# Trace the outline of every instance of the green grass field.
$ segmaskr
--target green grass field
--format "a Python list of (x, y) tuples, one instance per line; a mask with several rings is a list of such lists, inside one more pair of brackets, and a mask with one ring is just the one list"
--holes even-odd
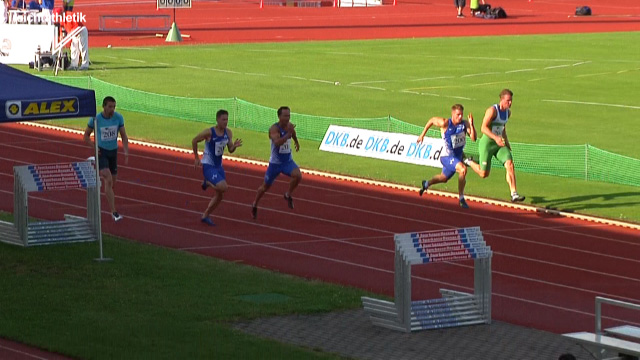
[[(640, 49), (627, 46), (640, 40), (640, 32), (616, 33), (521, 36), (481, 37), (361, 41), (212, 45), (198, 46), (92, 49), (93, 67), (87, 74), (114, 84), (155, 93), (194, 98), (237, 98), (273, 108), (286, 104), (298, 113), (345, 118), (393, 117), (421, 126), (432, 116), (448, 117), (452, 103), (463, 102), (466, 111), (475, 114), (478, 130), (485, 109), (497, 101), (500, 90), (506, 86), (514, 91), (513, 115), (508, 127), (510, 141), (533, 144), (590, 144), (604, 150), (633, 158), (640, 159), (640, 149), (633, 140), (640, 132), (635, 124), (640, 109), (635, 90), (640, 77)], [(521, 173), (518, 177), (519, 191), (528, 197), (528, 203), (628, 221), (640, 222), (640, 190), (636, 187)], [(417, 186), (421, 180), (437, 173), (439, 169), (319, 152), (319, 142), (306, 141), (295, 159), (303, 167)], [(123, 111), (126, 116), (128, 133), (135, 138), (189, 148), (191, 139), (205, 124)], [(502, 169), (494, 169), (490, 178), (483, 181), (471, 174), (468, 180), (467, 194), (507, 200), (508, 190)], [(238, 156), (267, 160), (268, 144), (264, 133), (244, 130), (235, 130), (246, 141)], [(456, 191), (457, 183), (437, 186), (439, 190)], [(212, 121), (214, 114), (202, 113), (197, 120)], [(64, 123), (83, 128), (85, 119)], [(611, 173), (639, 170), (612, 168)]]
[[(311, 314), (361, 306), (360, 296), (371, 295), (361, 290), (307, 280), (244, 265), (230, 263), (207, 257), (105, 236), (104, 241), (105, 256), (114, 259), (108, 262), (96, 262), (98, 247), (96, 243), (88, 243), (26, 248), (0, 243), (0, 276), (3, 290), (0, 299), (0, 337), (12, 339), (77, 358), (94, 359), (250, 359), (266, 358), (307, 359), (339, 358), (328, 354), (261, 339), (233, 330), (231, 323), (258, 317), (291, 314)], [(0, 219), (7, 221), (11, 218), (0, 212)]]

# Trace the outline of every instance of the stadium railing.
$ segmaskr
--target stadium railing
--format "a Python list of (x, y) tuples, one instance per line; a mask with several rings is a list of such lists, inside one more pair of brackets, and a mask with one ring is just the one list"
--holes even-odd
[[(275, 119), (275, 109), (252, 103), (236, 98), (216, 99), (179, 97), (153, 93), (128, 88), (113, 84), (91, 77), (64, 77), (42, 76), (50, 80), (77, 87), (93, 89), (96, 93), (96, 100), (108, 95), (118, 98), (118, 108), (130, 111), (206, 123), (215, 123), (215, 119), (210, 115), (222, 108), (229, 110), (230, 126), (255, 131), (266, 131)], [(640, 186), (640, 160), (606, 151), (588, 144), (578, 145), (552, 145), (519, 143), (511, 142), (515, 166), (518, 171), (539, 174), (625, 185)], [(388, 132), (419, 135), (424, 127), (402, 121), (391, 116), (375, 118), (340, 118), (292, 113), (292, 121), (296, 123), (298, 137), (305, 140), (321, 141), (329, 125), (335, 125)], [(468, 142), (464, 152), (477, 158), (478, 143)], [(439, 130), (430, 130), (427, 136), (440, 137)], [(492, 167), (502, 167), (494, 158)]]

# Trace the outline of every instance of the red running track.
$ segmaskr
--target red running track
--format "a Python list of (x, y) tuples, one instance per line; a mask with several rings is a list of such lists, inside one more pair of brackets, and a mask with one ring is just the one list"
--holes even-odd
[[(125, 166), (121, 156), (116, 191), (118, 209), (126, 218), (115, 224), (103, 203), (103, 231), (126, 238), (266, 268), (303, 277), (354, 286), (393, 297), (393, 233), (473, 226), (481, 226), (486, 240), (493, 250), (493, 319), (559, 333), (588, 330), (594, 327), (594, 297), (598, 295), (637, 303), (640, 292), (640, 231), (636, 230), (474, 202), (469, 210), (459, 209), (457, 200), (428, 194), (421, 198), (416, 192), (362, 184), (306, 174), (295, 195), (295, 211), (289, 210), (282, 195), (287, 185), (287, 178), (280, 178), (262, 200), (257, 221), (251, 218), (250, 207), (266, 167), (226, 160), (225, 167), (230, 188), (213, 217), (218, 226), (211, 228), (199, 222), (200, 215), (213, 193), (200, 190), (201, 171), (193, 168), (192, 155), (131, 144), (130, 162)], [(65, 133), (16, 124), (0, 127), (0, 209), (12, 212), (13, 170), (14, 165), (69, 162), (85, 159), (92, 153), (82, 142), (81, 135)], [(413, 267), (414, 299), (438, 298), (438, 288), (472, 291), (472, 262), (457, 262)], [(84, 215), (86, 194), (79, 190), (30, 194), (30, 215), (46, 219), (61, 219), (64, 213)], [(605, 308), (605, 325), (625, 323), (640, 325), (640, 314)]]

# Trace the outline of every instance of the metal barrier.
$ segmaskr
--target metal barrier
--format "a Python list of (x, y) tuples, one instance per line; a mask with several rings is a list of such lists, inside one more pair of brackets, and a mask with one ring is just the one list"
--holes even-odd
[[(96, 200), (98, 190), (94, 166), (89, 162), (78, 162), (74, 163), (14, 166), (14, 224), (0, 221), (0, 227), (1, 241), (23, 246), (41, 245), (54, 243), (71, 242), (96, 241), (98, 237), (100, 210)], [(51, 221), (29, 222), (28, 209), (28, 192), (39, 192), (57, 190), (77, 189), (82, 188), (87, 189), (87, 218), (70, 215), (65, 215), (65, 221)]]
[[(100, 15), (99, 20), (99, 31), (106, 31), (168, 31), (171, 27), (171, 19), (169, 15)], [(117, 22), (120, 25), (126, 25), (124, 26), (110, 27), (111, 21)], [(161, 25), (151, 26), (146, 23), (155, 23), (159, 20)]]
[(622, 359), (629, 360), (633, 359), (637, 360), (640, 356), (640, 327), (629, 325), (622, 325), (602, 330), (602, 304), (606, 304), (633, 310), (640, 310), (640, 304), (631, 303), (602, 297), (595, 297), (595, 333), (583, 332), (579, 332), (563, 334), (564, 337), (570, 338), (576, 342), (584, 345), (595, 350), (598, 359)]
[[(362, 296), (363, 305), (373, 324), (395, 330), (407, 332), (430, 329), (491, 323), (491, 262), (492, 252), (484, 241), (479, 227), (450, 230), (395, 234), (395, 265), (394, 288), (395, 302), (391, 302)], [(411, 265), (437, 263), (438, 262), (474, 259), (474, 294), (440, 288), (441, 298), (415, 301), (411, 301)]]

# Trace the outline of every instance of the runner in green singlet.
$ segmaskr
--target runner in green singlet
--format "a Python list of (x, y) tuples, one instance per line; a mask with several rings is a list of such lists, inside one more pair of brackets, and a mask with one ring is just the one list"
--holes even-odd
[(500, 99), (499, 103), (493, 105), (486, 110), (481, 129), (483, 135), (479, 142), (479, 160), (477, 164), (472, 159), (465, 159), (465, 163), (473, 169), (481, 178), (485, 178), (489, 176), (491, 167), (491, 159), (495, 156), (504, 166), (506, 170), (506, 180), (510, 189), (512, 202), (521, 202), (526, 198), (518, 194), (517, 190), (515, 173), (510, 144), (507, 135), (506, 124), (511, 114), (510, 107), (511, 107), (513, 94), (509, 89), (503, 89), (500, 94)]

